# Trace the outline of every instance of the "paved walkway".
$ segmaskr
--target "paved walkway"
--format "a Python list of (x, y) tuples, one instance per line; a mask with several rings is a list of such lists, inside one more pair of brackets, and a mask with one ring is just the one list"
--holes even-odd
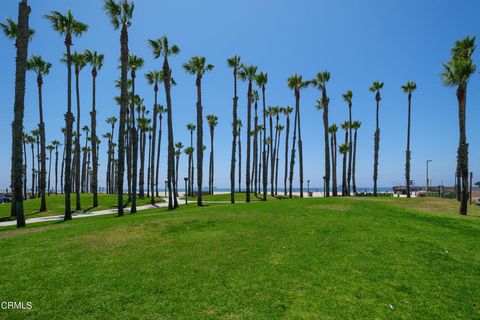
[[(112, 214), (116, 214), (118, 209), (110, 209), (88, 212), (81, 212), (72, 214), (73, 219)], [(26, 224), (28, 225), (34, 223), (63, 220), (65, 215), (61, 215), (55, 215), (26, 219)], [(137, 206), (137, 211), (141, 211), (144, 210), (165, 207), (169, 206), (167, 201), (163, 203), (158, 203), (154, 205), (149, 204), (141, 206)], [(16, 226), (16, 220), (0, 222), (0, 227), (12, 226)], [(124, 213), (129, 213), (131, 208), (124, 208)]]

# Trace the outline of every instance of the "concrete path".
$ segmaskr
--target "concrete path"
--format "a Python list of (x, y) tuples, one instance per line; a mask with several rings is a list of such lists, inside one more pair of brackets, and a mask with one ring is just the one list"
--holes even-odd
[[(72, 214), (72, 219), (98, 216), (102, 215), (115, 214), (117, 213), (117, 209), (107, 209), (103, 210), (88, 212), (84, 212), (76, 213)], [(28, 225), (34, 223), (63, 220), (65, 215), (61, 215), (55, 215), (26, 219), (26, 224)], [(150, 209), (166, 207), (168, 206), (168, 201), (163, 203), (158, 203), (154, 205), (150, 204), (137, 207), (137, 211), (140, 211)], [(0, 227), (12, 226), (16, 226), (16, 220), (0, 222)], [(131, 208), (124, 208), (124, 213), (129, 213)]]

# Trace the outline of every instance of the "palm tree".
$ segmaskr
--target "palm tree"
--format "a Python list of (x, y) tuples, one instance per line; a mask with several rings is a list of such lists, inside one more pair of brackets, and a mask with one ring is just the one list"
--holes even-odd
[(301, 134), (300, 109), (300, 96), (301, 90), (305, 88), (309, 85), (309, 81), (304, 81), (301, 75), (294, 74), (288, 78), (288, 87), (294, 91), (295, 99), (295, 110), (294, 131), (292, 147), (291, 159), (290, 164), (290, 176), (289, 197), (292, 198), (293, 172), (295, 160), (295, 145), (296, 139), (297, 129), (298, 127), (298, 141), (299, 163), (300, 187), (300, 197), (304, 198), (303, 197), (303, 152)]
[(352, 189), (354, 194), (356, 194), (356, 181), (355, 177), (356, 160), (357, 140), (357, 133), (358, 129), (362, 126), (360, 121), (353, 121), (352, 123), (352, 127), (354, 130), (353, 150), (352, 172)]
[[(347, 184), (346, 167), (346, 155), (344, 155), (343, 163), (344, 169), (343, 167), (342, 184), (342, 196), (346, 196), (349, 195), (348, 190)], [(341, 128), (346, 131), (345, 132), (345, 141), (343, 145), (346, 145), (348, 148), (347, 153), (349, 150), (350, 146), (348, 142), (349, 140), (349, 134), (350, 126), (349, 121), (345, 121), (345, 122), (341, 124)], [(341, 144), (340, 149), (342, 146)]]
[(254, 127), (253, 134), (254, 132), (253, 153), (253, 159), (252, 174), (253, 178), (250, 180), (253, 182), (254, 188), (254, 193), (256, 197), (258, 192), (257, 187), (257, 172), (258, 150), (258, 129), (257, 131), (258, 123), (258, 106), (259, 94), (257, 90), (254, 90), (252, 96), (253, 101), (254, 105)]
[[(136, 198), (136, 188), (137, 172), (138, 150), (138, 134), (135, 123), (135, 87), (136, 71), (144, 66), (144, 59), (132, 54), (128, 56), (127, 65), (130, 72), (130, 76), (132, 81), (130, 103), (130, 120), (129, 125), (130, 129), (130, 133), (129, 150), (126, 152), (129, 152), (131, 160), (131, 208), (130, 213), (137, 213)], [(156, 125), (156, 113), (153, 118)], [(155, 102), (154, 108), (155, 110), (156, 100)], [(152, 200), (152, 204), (155, 202)]]
[(28, 168), (27, 159), (27, 154), (28, 134), (24, 133), (22, 134), (23, 154), (23, 166), (22, 171), (23, 169), (23, 194), (24, 200), (28, 200), (27, 189), (27, 166)]
[(247, 136), (246, 173), (246, 203), (250, 202), (250, 171), (251, 149), (251, 141), (249, 133), (251, 132), (251, 108), (253, 91), (252, 90), (252, 84), (256, 79), (257, 66), (248, 66), (242, 65), (239, 73), (238, 74), (240, 80), (248, 82), (247, 101)]
[(167, 112), (168, 120), (167, 118), (168, 130), (168, 176), (169, 202), (168, 206), (170, 210), (178, 207), (177, 197), (175, 197), (176, 193), (174, 180), (175, 176), (174, 159), (174, 147), (173, 126), (172, 109), (171, 94), (170, 94), (172, 82), (175, 83), (171, 75), (171, 70), (168, 61), (168, 57), (177, 55), (181, 50), (175, 45), (170, 45), (167, 37), (163, 37), (156, 40), (149, 40), (149, 44), (153, 49), (154, 58), (158, 58), (162, 55), (164, 59), (162, 68), (163, 74), (163, 81), (165, 89), (167, 105)]
[(191, 193), (190, 174), (192, 170), (192, 163), (190, 160), (193, 156), (194, 148), (192, 147), (188, 147), (184, 149), (184, 153), (187, 155), (188, 161), (187, 169), (188, 175), (188, 183), (187, 190), (185, 190), (186, 195), (190, 195)]
[(262, 173), (263, 165), (263, 138), (264, 128), (263, 124), (259, 124), (256, 129), (259, 134), (259, 139), (257, 140), (259, 145), (258, 159), (257, 180), (258, 185), (257, 189), (260, 193), (262, 189), (263, 180), (262, 182), (263, 172)]
[(113, 193), (113, 179), (111, 179), (111, 175), (114, 173), (112, 169), (113, 163), (113, 158), (114, 150), (112, 145), (113, 141), (115, 124), (117, 122), (117, 118), (113, 116), (106, 119), (107, 124), (111, 124), (111, 130), (110, 135), (106, 137), (109, 139), (108, 148), (109, 152), (108, 153), (107, 176), (107, 186), (109, 190), (108, 193)]
[(460, 207), (459, 212), (462, 216), (467, 214), (468, 190), (468, 146), (466, 138), (466, 109), (467, 85), (471, 75), (475, 73), (476, 67), (472, 60), (472, 56), (475, 50), (475, 37), (467, 37), (464, 39), (456, 42), (454, 47), (451, 51), (451, 60), (444, 65), (444, 71), (442, 74), (442, 79), (445, 86), (456, 87), (456, 92), (458, 104), (459, 130), (459, 144), (457, 152), (457, 179), (462, 179), (456, 183), (460, 187)]
[(180, 157), (184, 146), (182, 142), (177, 142), (175, 145), (176, 151), (175, 149), (176, 165), (176, 174), (175, 181), (177, 193), (176, 197), (177, 196), (178, 198), (178, 170)]
[[(36, 182), (35, 187), (35, 191), (36, 189), (35, 195), (39, 194), (39, 185), (40, 161), (40, 152), (39, 148), (40, 142), (40, 130), (38, 129), (36, 129), (31, 131), (32, 136), (34, 140), (34, 145), (36, 145), (36, 155), (37, 169), (36, 171), (37, 175), (35, 180)], [(32, 159), (33, 161), (36, 159)]]
[(349, 145), (346, 143), (339, 145), (339, 150), (343, 157), (343, 161), (342, 178), (342, 196), (345, 196), (346, 194), (346, 189), (345, 185), (346, 181), (346, 176), (347, 158), (347, 154), (349, 150)]
[(379, 146), (380, 140), (379, 117), (379, 105), (381, 98), (380, 90), (384, 87), (384, 83), (382, 82), (375, 81), (372, 85), (369, 90), (375, 93), (376, 107), (376, 128), (374, 136), (374, 169), (373, 178), (374, 184), (373, 191), (373, 195), (377, 197), (377, 190), (378, 168)]
[(330, 74), (328, 71), (324, 71), (317, 74), (311, 82), (311, 84), (322, 92), (322, 97), (320, 103), (323, 109), (323, 115), (324, 137), (324, 145), (325, 173), (324, 177), (325, 181), (325, 195), (328, 197), (330, 194), (330, 171), (329, 138), (329, 134), (328, 130), (329, 126), (329, 109), (328, 107), (329, 103), (329, 99), (327, 95), (327, 90), (326, 85), (330, 79)]
[(190, 59), (187, 63), (183, 64), (184, 70), (188, 73), (196, 76), (197, 98), (196, 108), (197, 114), (197, 189), (198, 187), (197, 204), (198, 206), (202, 206), (202, 197), (203, 163), (203, 151), (201, 147), (203, 146), (203, 119), (202, 92), (201, 85), (202, 79), (204, 74), (213, 70), (214, 66), (211, 64), (206, 64), (206, 57), (199, 57), (195, 56)]
[[(161, 75), (160, 71), (155, 70), (146, 73), (145, 76), (147, 80), (148, 84), (153, 85), (154, 87), (154, 95), (153, 118), (153, 122), (152, 131), (153, 129), (152, 145), (151, 164), (152, 164), (150, 173), (151, 177), (151, 188), (152, 192), (151, 197), (151, 204), (153, 205), (155, 202), (155, 194), (153, 190), (155, 185), (156, 179), (154, 179), (155, 175), (155, 165), (154, 167), (155, 159), (155, 150), (156, 140), (157, 122), (157, 118), (159, 109), (158, 100), (158, 84), (161, 79)], [(134, 174), (136, 177), (136, 167), (134, 163)], [(134, 155), (134, 162), (136, 162), (135, 157)], [(158, 192), (158, 186), (157, 188), (157, 194)], [(135, 147), (134, 145), (134, 150), (136, 150)]]
[(286, 129), (285, 150), (285, 159), (284, 180), (284, 194), (286, 197), (287, 193), (287, 187), (288, 167), (288, 154), (289, 142), (290, 122), (290, 115), (293, 111), (293, 108), (289, 106), (282, 108), (282, 112), (285, 116), (286, 118)]
[(238, 151), (239, 156), (238, 175), (238, 192), (240, 193), (242, 189), (241, 188), (241, 171), (242, 163), (241, 140), (241, 133), (242, 123), (241, 119), (237, 119), (237, 124), (236, 122), (237, 129), (236, 133), (239, 137), (238, 141), (238, 145), (239, 153)]
[(155, 185), (155, 192), (157, 197), (159, 197), (159, 178), (160, 158), (161, 145), (162, 131), (163, 115), (166, 111), (163, 105), (157, 105), (157, 113), (159, 117), (158, 141), (157, 152), (156, 164)]
[(336, 135), (338, 128), (336, 124), (333, 124), (329, 126), (329, 131), (331, 138), (330, 143), (331, 149), (332, 179), (332, 193), (334, 197), (338, 195), (337, 186), (337, 151), (336, 153), (337, 147), (337, 140)]
[(71, 57), (72, 35), (78, 37), (88, 30), (88, 26), (80, 21), (75, 20), (71, 11), (69, 10), (66, 15), (64, 15), (57, 11), (52, 11), (50, 15), (45, 15), (45, 18), (50, 21), (53, 29), (65, 37), (67, 72), (67, 112), (65, 116), (66, 122), (66, 140), (65, 147), (66, 151), (65, 160), (65, 180), (64, 184), (65, 196), (65, 215), (64, 220), (71, 220), (72, 218), (71, 214), (70, 195), (72, 187), (71, 182), (72, 135), (74, 118), (71, 109), (72, 105), (71, 100)]
[(235, 196), (234, 198), (235, 190), (235, 176), (236, 160), (236, 156), (237, 140), (236, 142), (237, 134), (237, 127), (238, 111), (237, 113), (238, 106), (237, 85), (237, 81), (238, 71), (240, 67), (240, 57), (235, 55), (227, 60), (227, 66), (233, 69), (234, 85), (233, 107), (232, 110), (232, 144), (231, 157), (230, 180), (230, 201), (233, 205), (235, 202)]
[(352, 142), (353, 137), (352, 132), (352, 102), (353, 94), (351, 90), (349, 90), (344, 94), (342, 96), (345, 102), (347, 102), (348, 107), (349, 111), (349, 150), (348, 159), (347, 180), (347, 195), (350, 195), (351, 191), (351, 187), (352, 167), (352, 153), (353, 149)]
[(128, 28), (130, 27), (134, 9), (134, 3), (126, 0), (122, 0), (118, 2), (114, 0), (105, 0), (104, 4), (104, 8), (108, 15), (111, 23), (115, 30), (117, 30), (121, 27), (120, 43), (121, 47), (121, 53), (120, 57), (121, 65), (121, 90), (120, 117), (118, 141), (118, 174), (117, 182), (118, 202), (118, 216), (123, 216), (123, 180), (125, 161), (124, 141), (126, 116), (128, 100), (127, 75), (128, 71), (128, 57), (129, 53), (128, 42)]
[[(255, 81), (257, 85), (262, 91), (262, 105), (263, 125), (264, 131), (267, 127), (266, 122), (266, 115), (267, 117), (266, 108), (266, 100), (265, 93), (266, 85), (268, 82), (268, 73), (259, 72), (256, 77)], [(266, 149), (267, 145), (267, 141), (266, 132), (265, 132), (263, 138), (263, 146), (262, 159), (263, 167), (262, 171), (263, 175), (262, 174), (263, 188), (263, 201), (267, 201), (267, 193), (268, 167)]]
[[(188, 177), (189, 181), (188, 186), (188, 195), (193, 196), (194, 182), (194, 167), (193, 156), (193, 152), (189, 154), (188, 162), (190, 163), (189, 166)], [(191, 150), (194, 150), (193, 143), (193, 132), (195, 131), (196, 127), (194, 124), (190, 123), (186, 125), (186, 127), (190, 134), (190, 146)]]
[(39, 102), (39, 115), (40, 119), (39, 123), (40, 145), (40, 158), (41, 162), (40, 175), (40, 191), (41, 199), (40, 212), (44, 212), (47, 210), (46, 203), (46, 153), (45, 130), (45, 126), (43, 118), (43, 103), (42, 94), (43, 76), (48, 75), (51, 67), (51, 63), (45, 62), (41, 57), (33, 55), (27, 62), (27, 69), (36, 73), (37, 77), (38, 94)]
[(406, 188), (407, 198), (411, 198), (410, 185), (410, 162), (411, 158), (410, 145), (410, 139), (411, 117), (411, 104), (412, 92), (416, 90), (416, 86), (415, 82), (409, 81), (401, 87), (402, 91), (408, 95), (408, 110), (407, 133), (407, 142), (406, 159), (405, 172), (406, 184)]
[(95, 51), (85, 50), (84, 54), (86, 62), (92, 67), (91, 76), (92, 74), (92, 110), (90, 114), (91, 116), (91, 127), (92, 149), (92, 161), (93, 165), (92, 174), (92, 182), (91, 184), (93, 196), (93, 207), (98, 207), (98, 165), (97, 142), (98, 138), (96, 132), (96, 79), (98, 71), (103, 67), (104, 56), (103, 54), (99, 54)]
[(11, 173), (11, 179), (13, 190), (13, 198), (11, 210), (11, 215), (16, 216), (17, 222), (17, 227), (25, 227), (25, 222), (23, 204), (23, 172), (22, 168), (23, 164), (23, 156), (22, 151), (24, 107), (26, 67), (28, 54), (28, 43), (29, 37), (32, 33), (29, 28), (29, 18), (30, 8), (27, 3), (27, 0), (22, 0), (19, 4), (18, 25), (13, 29), (14, 24), (11, 18), (9, 22), (10, 30), (2, 23), (1, 27), (6, 34), (11, 38), (15, 38), (16, 54), (15, 92), (14, 107), (14, 118), (12, 126), (12, 150)]
[(215, 128), (218, 124), (218, 117), (212, 114), (208, 115), (207, 114), (207, 119), (210, 131), (210, 141), (211, 147), (210, 151), (209, 172), (209, 193), (213, 195), (214, 183), (214, 132)]
[[(64, 183), (61, 182), (64, 181), (65, 166), (66, 156), (66, 149), (64, 146), (62, 156), (61, 172), (60, 183), (61, 194), (65, 192), (64, 187)], [(61, 129), (63, 136), (65, 144), (66, 142), (66, 127), (62, 127)]]

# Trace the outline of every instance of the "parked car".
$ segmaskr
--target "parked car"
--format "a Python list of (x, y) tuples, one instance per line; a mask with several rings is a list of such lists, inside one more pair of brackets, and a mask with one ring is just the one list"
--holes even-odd
[(0, 195), (0, 203), (10, 203), (12, 199), (11, 200), (11, 196), (7, 195)]

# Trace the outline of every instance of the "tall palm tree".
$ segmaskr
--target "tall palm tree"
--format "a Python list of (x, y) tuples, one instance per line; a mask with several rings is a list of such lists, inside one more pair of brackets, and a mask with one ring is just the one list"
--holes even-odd
[(72, 113), (71, 90), (71, 80), (72, 76), (71, 69), (71, 56), (72, 36), (79, 37), (88, 30), (88, 26), (80, 21), (75, 20), (71, 11), (70, 10), (64, 15), (57, 11), (52, 11), (50, 15), (45, 15), (45, 18), (51, 22), (52, 28), (65, 38), (64, 42), (66, 47), (67, 81), (67, 112), (65, 116), (66, 122), (66, 138), (65, 147), (66, 151), (65, 158), (65, 175), (64, 179), (65, 203), (65, 215), (64, 220), (71, 220), (72, 218), (71, 214), (70, 195), (72, 189), (71, 180), (72, 137), (73, 125), (74, 118)]
[(34, 164), (36, 158), (37, 166), (35, 181), (35, 194), (36, 196), (39, 192), (39, 183), (40, 163), (40, 153), (39, 149), (40, 141), (40, 131), (39, 129), (35, 129), (31, 131), (31, 132), (34, 143), (33, 145), (36, 145), (36, 157), (32, 160)]
[[(266, 115), (267, 117), (266, 108), (266, 95), (265, 97), (266, 86), (268, 82), (268, 74), (263, 72), (259, 72), (256, 77), (255, 81), (257, 85), (262, 91), (262, 104), (263, 126), (265, 131), (267, 127), (266, 122)], [(266, 131), (263, 136), (263, 146), (262, 159), (263, 167), (262, 171), (263, 193), (263, 201), (267, 201), (267, 188), (268, 172), (267, 150), (267, 142)]]
[(24, 200), (28, 200), (27, 189), (27, 169), (28, 165), (27, 152), (28, 136), (29, 137), (27, 133), (23, 133), (22, 135), (23, 153), (23, 169), (22, 167), (23, 173), (23, 194)]
[(257, 182), (258, 185), (257, 190), (263, 194), (262, 190), (263, 180), (263, 151), (263, 138), (264, 128), (263, 124), (259, 124), (256, 129), (259, 135), (258, 141), (259, 147), (258, 157)]
[[(148, 158), (147, 173), (147, 197), (151, 196), (150, 195), (150, 189), (151, 183), (150, 185), (151, 179), (151, 159), (152, 147), (151, 149), (152, 143), (152, 127), (150, 124), (147, 129), (148, 135), (148, 153), (147, 160)], [(179, 194), (175, 195), (178, 196), (178, 195)]]
[(90, 130), (88, 126), (84, 126), (83, 128), (82, 126), (82, 130), (85, 134), (85, 144), (83, 148), (82, 147), (83, 157), (81, 175), (81, 192), (84, 193), (86, 188), (86, 178), (87, 170), (86, 172), (87, 159), (88, 141), (90, 141), (89, 132)]
[(238, 75), (241, 81), (248, 81), (247, 101), (247, 135), (246, 172), (246, 203), (250, 202), (250, 175), (251, 145), (250, 133), (251, 131), (251, 108), (253, 91), (252, 89), (252, 85), (256, 78), (257, 67), (252, 65), (253, 66), (248, 66), (242, 65)]
[(239, 137), (238, 142), (238, 147), (239, 153), (238, 151), (239, 156), (238, 175), (238, 192), (241, 192), (241, 175), (242, 161), (241, 140), (241, 133), (242, 123), (241, 119), (237, 119), (236, 125), (237, 129), (236, 133), (238, 136)]
[(348, 140), (349, 148), (348, 159), (347, 180), (347, 195), (350, 195), (351, 191), (352, 163), (352, 153), (353, 149), (352, 142), (353, 137), (352, 132), (352, 102), (353, 94), (351, 90), (349, 90), (344, 94), (342, 96), (345, 102), (347, 102), (349, 113), (349, 142)]
[[(188, 160), (187, 168), (188, 176), (188, 183), (187, 190), (185, 190), (186, 195), (190, 195), (191, 191), (190, 192), (191, 185), (189, 180), (190, 178), (190, 173), (192, 169), (192, 164), (190, 160)], [(186, 154), (188, 159), (192, 159), (190, 158), (193, 157), (194, 148), (192, 147), (188, 147), (184, 149), (184, 153)]]
[(286, 119), (286, 129), (285, 150), (285, 158), (284, 179), (284, 194), (286, 197), (287, 193), (287, 187), (288, 167), (288, 156), (289, 142), (290, 122), (290, 115), (293, 111), (293, 108), (289, 106), (285, 106), (287, 107), (282, 108), (282, 113), (285, 115)]
[(347, 158), (347, 154), (349, 150), (349, 145), (346, 143), (339, 145), (339, 150), (343, 157), (342, 182), (342, 196), (345, 196), (346, 194), (346, 187), (344, 187), (344, 186), (346, 182), (346, 176)]
[[(344, 165), (342, 179), (342, 196), (347, 196), (348, 194), (347, 180), (346, 169), (346, 155), (344, 155), (343, 164)], [(349, 138), (349, 134), (350, 126), (349, 121), (345, 121), (345, 122), (341, 124), (341, 128), (346, 131), (345, 132), (345, 141), (343, 145), (344, 146), (345, 144), (348, 148), (347, 151), (348, 153), (350, 145), (348, 144)], [(340, 150), (342, 146), (341, 144), (340, 148)]]
[(93, 196), (93, 207), (98, 207), (98, 165), (97, 142), (98, 139), (96, 131), (96, 78), (99, 70), (103, 67), (104, 55), (100, 54), (95, 51), (85, 50), (84, 54), (86, 61), (92, 68), (91, 74), (92, 76), (92, 110), (90, 114), (91, 116), (91, 126), (92, 148), (92, 161), (93, 165), (92, 172), (92, 182), (91, 184)]
[(53, 140), (52, 143), (51, 143), (55, 150), (55, 194), (58, 194), (58, 149), (61, 145), (60, 141), (56, 140)]
[(169, 199), (168, 206), (170, 210), (178, 207), (177, 197), (175, 197), (176, 193), (174, 180), (175, 176), (174, 159), (174, 148), (173, 125), (172, 111), (171, 92), (171, 87), (174, 82), (172, 78), (171, 71), (168, 61), (168, 57), (177, 55), (181, 50), (175, 45), (170, 45), (167, 37), (163, 37), (156, 40), (149, 40), (149, 44), (152, 48), (155, 59), (163, 55), (163, 64), (162, 68), (163, 76), (163, 81), (165, 89), (167, 105), (167, 109), (168, 139), (168, 179)]
[(377, 191), (378, 169), (379, 147), (380, 140), (379, 117), (379, 105), (381, 100), (381, 96), (380, 92), (384, 85), (383, 82), (374, 81), (369, 90), (375, 94), (376, 106), (376, 128), (374, 136), (374, 169), (373, 178), (374, 184), (373, 191), (373, 195), (377, 197)]
[(445, 86), (456, 87), (456, 92), (458, 104), (459, 130), (459, 144), (457, 152), (457, 177), (462, 180), (456, 183), (460, 186), (460, 205), (459, 212), (462, 216), (467, 214), (468, 190), (468, 144), (466, 138), (466, 109), (467, 85), (471, 75), (475, 73), (476, 67), (472, 60), (472, 56), (475, 50), (475, 37), (468, 36), (464, 39), (456, 42), (451, 52), (451, 57), (450, 61), (444, 64), (444, 70), (442, 74), (442, 79)]
[(39, 123), (40, 145), (40, 161), (41, 165), (40, 172), (40, 195), (41, 197), (40, 212), (44, 212), (47, 210), (46, 203), (46, 151), (45, 126), (43, 116), (43, 101), (42, 96), (43, 76), (48, 75), (51, 67), (51, 63), (46, 62), (39, 56), (33, 55), (27, 62), (27, 69), (36, 73), (37, 77), (38, 94), (39, 104), (39, 115), (40, 119)]
[(411, 198), (410, 183), (410, 162), (411, 158), (410, 145), (410, 139), (411, 117), (411, 103), (412, 93), (416, 90), (416, 86), (415, 82), (409, 81), (401, 87), (402, 91), (408, 95), (408, 110), (407, 133), (407, 140), (406, 159), (405, 172), (406, 184), (406, 188), (407, 198)]
[(254, 90), (252, 96), (254, 107), (254, 127), (253, 131), (254, 135), (253, 148), (253, 160), (252, 173), (253, 179), (252, 177), (251, 182), (253, 182), (254, 188), (254, 193), (256, 197), (257, 195), (257, 172), (258, 150), (258, 129), (257, 131), (258, 123), (258, 106), (259, 94), (257, 90)]
[(231, 157), (230, 180), (230, 201), (233, 205), (235, 202), (235, 174), (236, 164), (237, 132), (238, 107), (237, 84), (238, 73), (240, 66), (240, 57), (235, 55), (227, 60), (227, 66), (233, 69), (234, 87), (234, 91), (232, 113), (232, 144)]
[(188, 195), (193, 196), (194, 182), (194, 168), (193, 153), (194, 149), (193, 144), (193, 132), (195, 131), (196, 127), (194, 124), (190, 123), (186, 125), (186, 127), (190, 134), (190, 147), (192, 151), (193, 152), (189, 154), (188, 162), (190, 163), (189, 166), (188, 177), (189, 181), (188, 186)]
[(218, 117), (212, 114), (208, 115), (207, 114), (207, 119), (210, 131), (210, 151), (209, 172), (209, 193), (213, 195), (214, 183), (214, 132), (215, 128), (218, 124)]
[(300, 96), (301, 90), (310, 85), (309, 81), (304, 81), (301, 75), (294, 74), (288, 78), (288, 87), (294, 91), (295, 101), (295, 110), (294, 131), (292, 147), (291, 159), (290, 164), (290, 176), (289, 197), (292, 198), (293, 172), (295, 160), (295, 146), (297, 130), (298, 130), (298, 142), (299, 164), (300, 188), (300, 197), (304, 198), (303, 197), (303, 149), (301, 135), (300, 108)]
[(356, 193), (356, 177), (355, 172), (356, 164), (356, 160), (357, 140), (357, 133), (358, 129), (362, 126), (360, 121), (353, 121), (352, 123), (352, 127), (354, 131), (353, 150), (352, 170), (352, 190), (355, 195)]
[(113, 158), (114, 150), (112, 145), (113, 143), (115, 124), (117, 122), (117, 118), (114, 116), (112, 116), (108, 118), (107, 117), (106, 121), (111, 127), (111, 131), (109, 136), (107, 137), (109, 140), (109, 155), (107, 169), (107, 185), (109, 189), (109, 193), (113, 193), (113, 179), (111, 179), (111, 175), (114, 173), (112, 169), (113, 163)]
[(159, 117), (158, 141), (157, 152), (156, 164), (155, 185), (155, 192), (157, 197), (159, 197), (159, 178), (160, 158), (162, 132), (163, 116), (163, 115), (166, 111), (163, 105), (159, 104), (156, 109), (157, 109), (157, 113)]
[(337, 141), (336, 134), (338, 130), (337, 124), (333, 124), (329, 126), (330, 139), (331, 153), (332, 183), (332, 194), (334, 197), (338, 195), (337, 186)]
[(115, 30), (121, 29), (120, 39), (121, 51), (120, 57), (121, 65), (121, 90), (120, 113), (119, 125), (118, 146), (117, 188), (118, 196), (117, 204), (118, 208), (118, 216), (123, 216), (124, 212), (123, 207), (123, 180), (125, 161), (124, 141), (126, 116), (128, 100), (127, 76), (128, 70), (128, 57), (129, 53), (128, 42), (128, 29), (131, 25), (134, 8), (134, 3), (126, 0), (117, 1), (113, 0), (105, 0), (104, 5), (105, 10), (110, 19), (110, 21)]
[[(158, 101), (158, 84), (161, 79), (161, 75), (160, 71), (155, 70), (146, 73), (145, 76), (147, 80), (148, 84), (153, 85), (154, 87), (154, 95), (153, 118), (152, 132), (153, 134), (152, 141), (152, 145), (151, 164), (152, 164), (150, 173), (151, 177), (151, 184), (150, 186), (152, 191), (151, 198), (151, 204), (155, 204), (155, 197), (156, 193), (153, 192), (155, 185), (156, 179), (154, 179), (155, 175), (155, 165), (154, 167), (155, 159), (155, 151), (154, 153), (156, 142), (157, 120), (159, 108)], [(134, 176), (136, 170), (134, 165)], [(134, 162), (136, 161), (134, 155)], [(135, 151), (135, 145), (134, 148)]]
[(178, 198), (178, 170), (180, 157), (184, 146), (182, 142), (177, 142), (175, 145), (176, 151), (175, 149), (176, 165), (176, 174), (175, 181), (177, 193), (176, 197), (177, 196)]
[(320, 102), (321, 107), (322, 105), (323, 111), (324, 139), (324, 149), (325, 173), (324, 177), (325, 181), (325, 195), (328, 197), (330, 194), (330, 167), (329, 134), (328, 130), (329, 126), (329, 99), (327, 95), (327, 90), (326, 85), (330, 79), (330, 74), (328, 71), (324, 71), (317, 74), (311, 82), (311, 84), (322, 92), (322, 96)]
[(206, 64), (206, 57), (199, 57), (195, 56), (190, 59), (187, 63), (183, 64), (184, 70), (188, 73), (196, 76), (197, 100), (196, 104), (197, 122), (197, 186), (198, 190), (197, 199), (197, 205), (202, 207), (202, 195), (203, 173), (203, 148), (202, 150), (203, 142), (203, 117), (202, 94), (202, 90), (201, 86), (203, 77), (205, 73), (210, 72), (215, 67), (211, 64)]
[[(25, 222), (23, 204), (23, 172), (22, 168), (23, 164), (23, 156), (22, 152), (24, 107), (26, 67), (28, 54), (28, 42), (30, 34), (29, 19), (30, 8), (27, 3), (27, 0), (23, 0), (19, 3), (18, 26), (10, 31), (1, 24), (1, 27), (8, 37), (15, 38), (16, 54), (15, 93), (14, 106), (14, 118), (12, 126), (12, 150), (11, 173), (11, 182), (13, 189), (13, 198), (11, 210), (11, 216), (16, 216), (16, 223), (17, 227), (25, 227)], [(9, 27), (15, 24), (9, 23)]]
[[(61, 172), (60, 175), (61, 175), (60, 180), (60, 189), (61, 193), (64, 193), (65, 191), (64, 187), (64, 183), (62, 183), (64, 180), (65, 167), (66, 155), (66, 148), (64, 145), (62, 156)], [(64, 141), (65, 144), (66, 142), (66, 127), (62, 127), (61, 130), (63, 135)]]
[[(144, 66), (144, 59), (135, 55), (131, 54), (128, 57), (127, 65), (130, 72), (130, 76), (132, 81), (130, 103), (130, 118), (129, 125), (130, 129), (129, 150), (126, 152), (129, 152), (131, 160), (131, 208), (130, 213), (137, 213), (136, 198), (136, 188), (137, 172), (138, 150), (138, 132), (136, 128), (135, 119), (135, 87), (136, 71)], [(153, 119), (156, 125), (156, 113)], [(155, 100), (154, 111), (155, 109), (156, 102)], [(152, 205), (154, 202), (152, 200)]]

